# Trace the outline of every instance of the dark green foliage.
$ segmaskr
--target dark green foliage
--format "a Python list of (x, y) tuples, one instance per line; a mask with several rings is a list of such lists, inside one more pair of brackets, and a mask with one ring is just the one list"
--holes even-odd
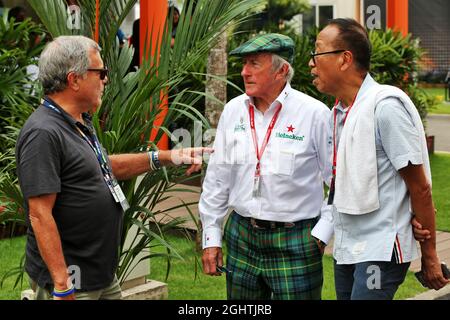
[(23, 198), (17, 184), (17, 178), (15, 172), (14, 146), (20, 129), (39, 100), (39, 88), (34, 81), (30, 79), (26, 71), (26, 66), (37, 63), (35, 59), (42, 49), (45, 36), (43, 29), (28, 19), (20, 23), (11, 22), (5, 23), (0, 18), (0, 148), (0, 208), (3, 207), (0, 214), (0, 225), (7, 223), (12, 224), (11, 233), (14, 233), (14, 225), (24, 223)]

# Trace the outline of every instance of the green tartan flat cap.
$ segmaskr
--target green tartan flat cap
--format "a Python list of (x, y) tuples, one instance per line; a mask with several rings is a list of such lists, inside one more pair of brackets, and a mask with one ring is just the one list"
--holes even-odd
[(294, 41), (289, 37), (281, 34), (273, 33), (268, 34), (260, 35), (246, 42), (237, 48), (231, 51), (228, 55), (244, 56), (249, 54), (253, 54), (263, 52), (267, 52), (276, 54), (284, 58), (291, 64), (293, 63), (295, 48)]

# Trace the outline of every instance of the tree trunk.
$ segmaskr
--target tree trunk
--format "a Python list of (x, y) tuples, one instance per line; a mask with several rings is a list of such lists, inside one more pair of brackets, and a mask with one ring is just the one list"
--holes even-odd
[[(219, 37), (218, 43), (216, 45), (210, 52), (208, 59), (206, 85), (205, 91), (207, 95), (210, 95), (222, 102), (222, 103), (206, 97), (205, 102), (205, 116), (210, 124), (211, 128), (217, 128), (220, 116), (227, 99), (227, 87), (225, 81), (227, 77), (227, 55), (226, 51), (227, 45), (227, 34), (226, 29), (223, 29)], [(199, 218), (199, 229), (196, 235), (196, 248), (198, 252), (202, 252), (202, 226)], [(214, 136), (206, 137), (203, 142), (205, 146), (212, 145)], [(211, 77), (210, 75), (222, 78), (223, 80)], [(202, 180), (203, 180), (205, 171), (203, 171)]]
[[(209, 122), (212, 128), (217, 128), (218, 122), (223, 108), (223, 104), (226, 103), (227, 95), (227, 89), (226, 82), (219, 79), (216, 79), (210, 76), (207, 76), (206, 83), (206, 93), (212, 96), (224, 103), (222, 104), (207, 97), (206, 100), (205, 111), (205, 115)], [(227, 43), (227, 34), (226, 30), (224, 30), (219, 36), (219, 40), (216, 46), (210, 51), (207, 68), (207, 74), (222, 78), (226, 81), (227, 73), (227, 55), (226, 51)]]

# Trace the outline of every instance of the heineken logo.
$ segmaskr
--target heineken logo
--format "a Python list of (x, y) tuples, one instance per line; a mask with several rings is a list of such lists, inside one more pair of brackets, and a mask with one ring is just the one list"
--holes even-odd
[(291, 139), (292, 140), (303, 141), (305, 137), (303, 136), (298, 136), (292, 133), (293, 134), (281, 133), (277, 132), (276, 135), (277, 138)]
[(245, 129), (244, 120), (242, 116), (240, 118), (240, 123), (236, 124), (234, 130), (234, 132), (245, 131)]
[(293, 133), (295, 128), (291, 125), (288, 127), (287, 126), (288, 132), (292, 132)]
[(235, 132), (245, 131), (246, 129), (244, 124), (236, 124), (234, 129), (234, 133)]

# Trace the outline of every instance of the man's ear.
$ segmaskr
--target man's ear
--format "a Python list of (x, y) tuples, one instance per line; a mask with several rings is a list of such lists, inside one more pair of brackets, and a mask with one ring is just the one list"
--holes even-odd
[(284, 80), (285, 79), (287, 74), (289, 70), (289, 68), (288, 64), (284, 63), (280, 69), (278, 70), (277, 74), (277, 78), (279, 77)]
[(341, 68), (340, 66), (341, 71), (345, 71), (349, 69), (353, 64), (354, 63), (354, 59), (353, 55), (350, 51), (346, 51), (341, 55), (340, 59), (339, 57), (341, 64)]
[(68, 88), (70, 88), (75, 91), (78, 91), (80, 86), (79, 85), (79, 76), (73, 72), (69, 72), (69, 73), (67, 76), (67, 83)]

